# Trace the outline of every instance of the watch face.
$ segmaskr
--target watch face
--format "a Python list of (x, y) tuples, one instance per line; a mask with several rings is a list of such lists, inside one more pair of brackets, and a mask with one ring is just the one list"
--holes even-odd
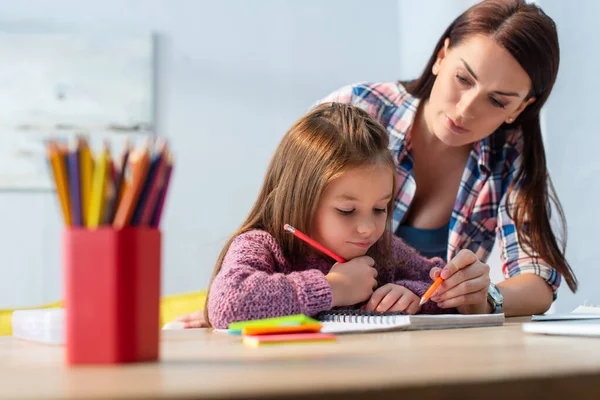
[(490, 284), (488, 289), (488, 293), (492, 300), (497, 304), (502, 304), (503, 302), (503, 297), (501, 293), (497, 287), (493, 284)]

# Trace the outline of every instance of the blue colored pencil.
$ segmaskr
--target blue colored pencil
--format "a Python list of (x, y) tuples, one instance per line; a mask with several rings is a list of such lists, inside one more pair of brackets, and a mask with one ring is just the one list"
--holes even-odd
[(149, 193), (154, 181), (160, 164), (163, 161), (164, 145), (163, 148), (157, 153), (153, 155), (148, 171), (143, 184), (142, 189), (131, 220), (131, 225), (136, 226), (140, 225), (142, 217), (143, 211), (145, 205), (148, 200)]
[(67, 154), (67, 165), (69, 182), (70, 200), (72, 219), (73, 226), (83, 226), (83, 221), (81, 197), (81, 185), (80, 162), (81, 140), (77, 137), (77, 143), (75, 148)]

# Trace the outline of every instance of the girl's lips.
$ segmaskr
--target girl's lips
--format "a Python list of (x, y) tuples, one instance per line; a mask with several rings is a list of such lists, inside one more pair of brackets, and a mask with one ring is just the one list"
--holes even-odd
[(370, 242), (350, 242), (350, 244), (363, 248), (367, 248), (371, 246), (373, 244)]

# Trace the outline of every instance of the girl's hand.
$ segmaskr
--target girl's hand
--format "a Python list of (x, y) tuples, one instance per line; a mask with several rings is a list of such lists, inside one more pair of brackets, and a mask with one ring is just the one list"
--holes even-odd
[(366, 256), (362, 256), (351, 259), (345, 263), (335, 263), (326, 277), (332, 289), (333, 302), (333, 306), (342, 306), (353, 305), (364, 301), (368, 299), (377, 285), (377, 271), (373, 266), (375, 261), (370, 257)]
[(434, 281), (441, 275), (444, 281), (433, 294), (431, 300), (437, 303), (440, 308), (451, 308), (456, 307), (461, 314), (491, 313), (491, 307), (487, 301), (487, 293), (490, 282), (491, 282), (489, 274), (490, 270), (489, 266), (480, 261), (476, 255), (470, 250), (463, 249), (442, 269), (435, 267), (430, 272), (430, 276)]
[(382, 286), (373, 293), (369, 301), (364, 308), (364, 310), (381, 312), (392, 311), (404, 311), (409, 314), (416, 314), (420, 309), (419, 302), (420, 300), (418, 296), (405, 287), (389, 283)]
[(184, 323), (184, 328), (207, 328), (208, 324), (204, 317), (204, 310), (200, 310), (187, 314), (182, 315), (175, 317), (175, 321)]

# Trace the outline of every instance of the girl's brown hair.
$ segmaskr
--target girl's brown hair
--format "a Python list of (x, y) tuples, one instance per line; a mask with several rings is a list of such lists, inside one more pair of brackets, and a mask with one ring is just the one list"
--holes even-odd
[[(456, 46), (473, 35), (484, 35), (493, 39), (513, 56), (530, 77), (533, 87), (525, 100), (535, 97), (535, 101), (526, 107), (513, 124), (522, 128), (524, 145), (522, 162), (513, 183), (509, 186), (506, 206), (515, 223), (518, 236), (525, 249), (530, 248), (564, 276), (570, 289), (575, 292), (579, 283), (565, 257), (567, 232), (565, 216), (548, 173), (540, 123), (540, 111), (554, 86), (559, 66), (559, 45), (555, 23), (539, 7), (521, 0), (486, 0), (471, 7), (451, 23), (439, 40), (421, 76), (416, 80), (404, 83), (407, 89), (414, 96), (425, 100), (429, 98), (435, 79), (431, 71), (439, 52), (444, 47), (445, 38), (449, 39), (449, 48)], [(562, 241), (560, 245), (551, 227), (550, 214), (552, 202), (555, 206), (560, 224)], [(509, 199), (516, 195), (514, 209), (509, 208)]]
[[(321, 195), (329, 183), (347, 171), (356, 168), (377, 165), (389, 166), (394, 194), (396, 190), (395, 168), (393, 158), (388, 148), (388, 135), (384, 127), (362, 109), (343, 103), (325, 103), (316, 107), (297, 121), (284, 136), (270, 161), (261, 190), (245, 221), (226, 243), (217, 260), (211, 280), (212, 282), (220, 270), (224, 258), (234, 238), (243, 233), (255, 229), (264, 230), (273, 236), (281, 247), (287, 259), (293, 261), (307, 256), (315, 250), (283, 229), (285, 223), (289, 224), (303, 232), (310, 234), (317, 205)], [(389, 261), (385, 256), (390, 254), (391, 240), (391, 218), (393, 207), (393, 198), (387, 205), (387, 217), (386, 230), (378, 242), (369, 249), (368, 253), (378, 265), (386, 265)], [(205, 307), (205, 320), (208, 321), (208, 295)]]

